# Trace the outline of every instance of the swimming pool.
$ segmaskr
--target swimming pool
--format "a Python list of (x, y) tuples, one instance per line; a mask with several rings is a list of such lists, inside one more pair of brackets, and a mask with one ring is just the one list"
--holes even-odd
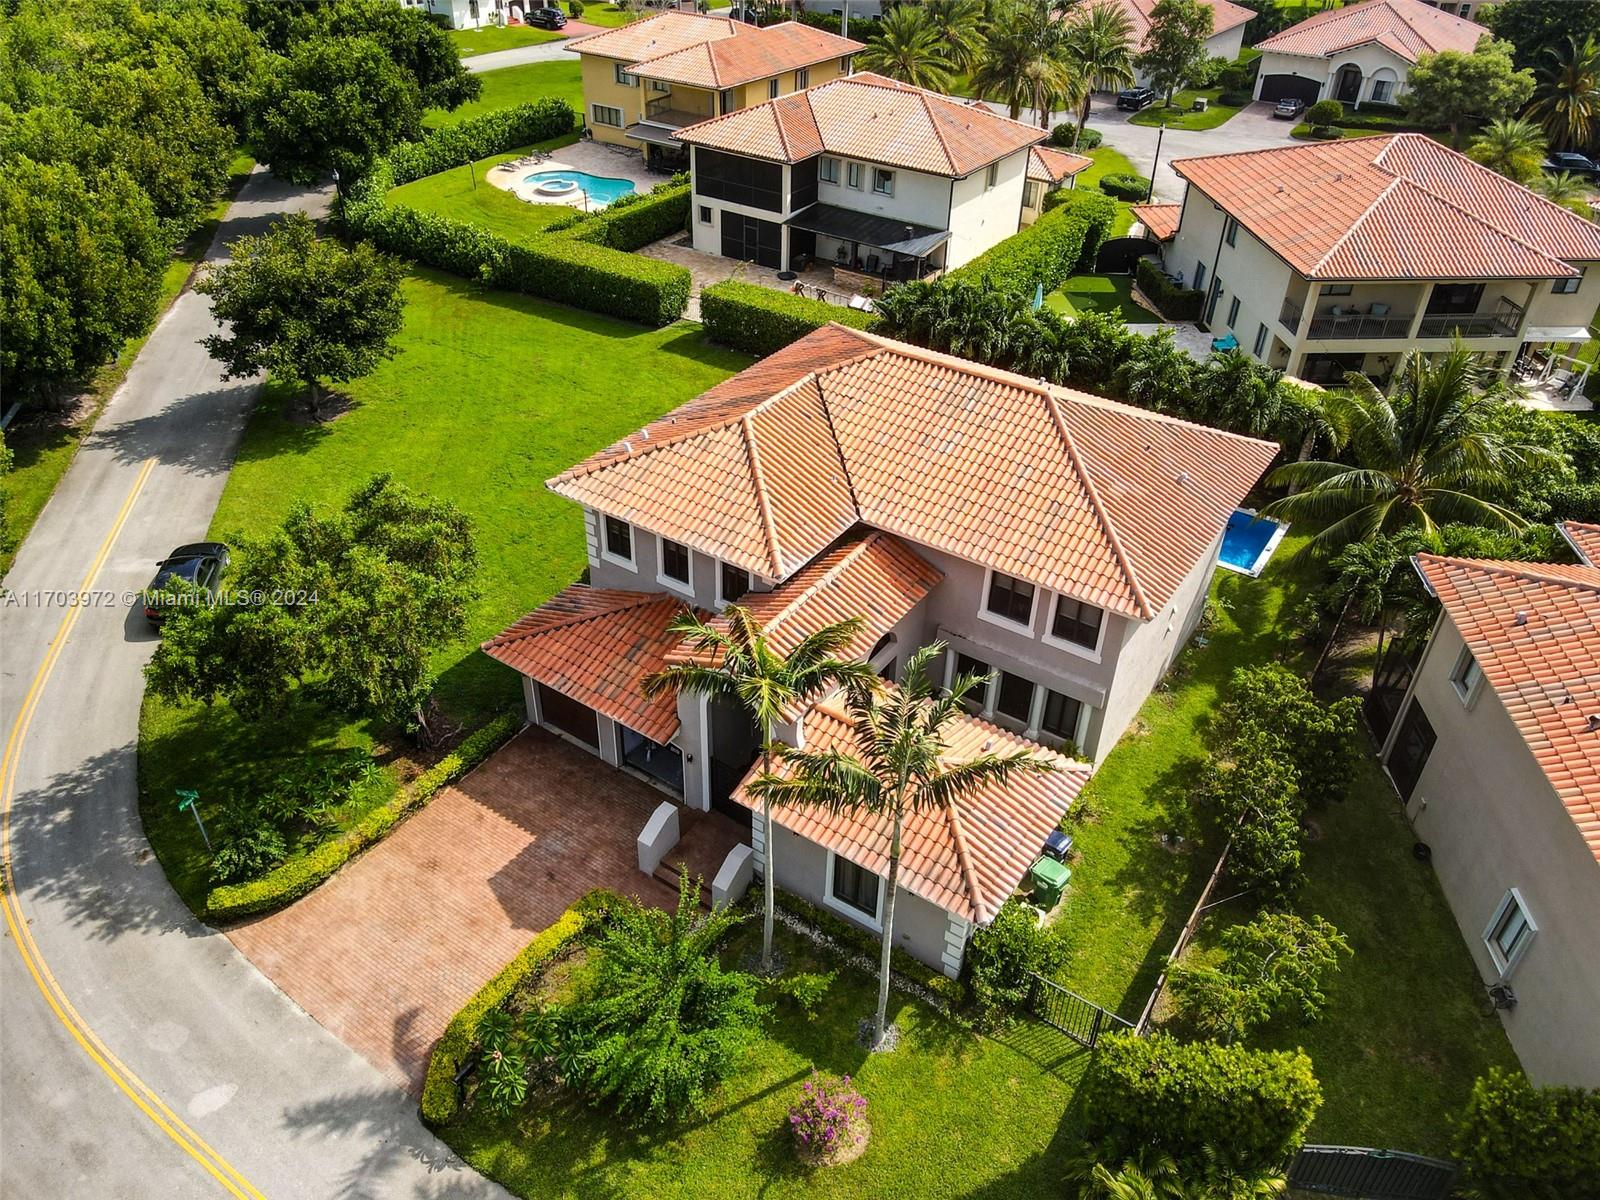
[(527, 175), (522, 182), (532, 185), (533, 199), (561, 200), (586, 198), (591, 207), (608, 205), (622, 196), (634, 193), (635, 187), (631, 181), (619, 178), (595, 176), (585, 172), (569, 170), (546, 170)]
[(1253, 578), (1258, 576), (1265, 567), (1287, 531), (1289, 525), (1267, 518), (1258, 518), (1251, 510), (1237, 509), (1228, 519), (1220, 551), (1220, 565)]

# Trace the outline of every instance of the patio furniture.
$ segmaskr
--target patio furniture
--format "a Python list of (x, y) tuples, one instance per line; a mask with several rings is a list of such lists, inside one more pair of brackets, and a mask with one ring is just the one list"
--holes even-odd
[(1213, 338), (1211, 342), (1211, 348), (1213, 352), (1229, 352), (1239, 347), (1238, 339), (1230, 332), (1224, 336)]
[(1374, 316), (1388, 316), (1391, 310), (1389, 304), (1375, 303), (1371, 305), (1371, 314)]
[(872, 254), (867, 257), (865, 270), (869, 274), (878, 274), (880, 266), (880, 257), (876, 254)]
[(870, 299), (858, 293), (852, 295), (848, 303), (848, 307), (861, 311), (872, 311), (872, 305)]

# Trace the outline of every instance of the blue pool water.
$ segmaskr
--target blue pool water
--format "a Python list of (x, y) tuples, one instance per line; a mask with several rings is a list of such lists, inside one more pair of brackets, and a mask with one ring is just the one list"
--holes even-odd
[(1288, 528), (1285, 524), (1267, 518), (1257, 518), (1247, 510), (1238, 509), (1228, 518), (1220, 553), (1221, 565), (1252, 577), (1258, 576), (1269, 560)]
[[(525, 177), (524, 182), (535, 185), (535, 199), (546, 198), (553, 200), (561, 200), (573, 196), (578, 189), (586, 193), (590, 206), (606, 206), (621, 197), (635, 191), (634, 183), (626, 179), (594, 176), (584, 172), (565, 170), (548, 170), (533, 173)], [(537, 194), (539, 184), (572, 184), (574, 186), (563, 189), (563, 194), (540, 198)]]

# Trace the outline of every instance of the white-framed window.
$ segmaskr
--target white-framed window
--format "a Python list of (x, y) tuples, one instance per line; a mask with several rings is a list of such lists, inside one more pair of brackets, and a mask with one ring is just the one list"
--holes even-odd
[(985, 185), (985, 190), (993, 189), (997, 184), (999, 179), (999, 162), (989, 164), (986, 172)]
[(620, 128), (623, 124), (623, 114), (621, 109), (614, 107), (594, 103), (591, 107), (591, 119), (593, 124)]
[(712, 208), (702, 205), (698, 207), (699, 222), (705, 224), (713, 224), (713, 219)]
[(1236, 240), (1239, 227), (1239, 222), (1230, 216), (1225, 221), (1224, 241), (1231, 247), (1236, 246)]
[(839, 63), (840, 73), (846, 75), (850, 75), (852, 63), (851, 57), (847, 55), (840, 58)]
[(1193, 283), (1194, 290), (1203, 290), (1207, 274), (1206, 264), (1203, 261), (1197, 260)]
[(1046, 636), (1050, 642), (1083, 656), (1099, 659), (1105, 625), (1104, 612), (1101, 608), (1080, 600), (1063, 595), (1057, 595)]
[(884, 168), (877, 167), (873, 168), (872, 189), (875, 193), (892, 196), (894, 192), (895, 172)]
[(1032, 719), (1035, 685), (1032, 681), (1009, 671), (1001, 671), (995, 694), (994, 711), (997, 717), (1002, 717), (1022, 727), (1027, 727)]
[(1389, 80), (1378, 80), (1373, 83), (1371, 101), (1378, 103), (1388, 103), (1391, 99), (1394, 82)]
[(824, 897), (829, 906), (875, 929), (880, 929), (883, 894), (882, 880), (879, 876), (830, 851), (828, 855)]
[(1353, 283), (1330, 283), (1323, 286), (1321, 295), (1325, 297), (1342, 296), (1349, 296), (1353, 294)]
[(1241, 305), (1241, 299), (1236, 294), (1231, 300), (1228, 314), (1227, 323), (1230, 329), (1235, 328)]
[(1039, 181), (1026, 181), (1025, 188), (1024, 208), (1035, 209), (1040, 208), (1043, 197), (1043, 183)]
[(774, 76), (769, 81), (768, 91), (769, 99), (777, 98), (780, 93), (780, 77)]
[(1470, 649), (1464, 646), (1451, 672), (1450, 679), (1453, 688), (1463, 704), (1470, 704), (1476, 696), (1483, 679), (1482, 670)]
[(1268, 329), (1264, 322), (1259, 325), (1254, 342), (1253, 351), (1255, 357), (1261, 358), (1267, 343)]
[(614, 70), (615, 82), (622, 86), (634, 87), (638, 85), (638, 77), (627, 72), (621, 63), (614, 63)]
[(611, 516), (603, 516), (601, 536), (602, 540), (602, 555), (609, 560), (632, 568), (634, 564), (632, 529), (631, 524)]
[(822, 156), (819, 161), (818, 171), (819, 181), (838, 186), (840, 180), (840, 160), (834, 157)]
[(1071, 742), (1081, 751), (1082, 745), (1083, 728), (1089, 707), (1077, 699), (1051, 689), (1047, 689), (1039, 726), (1040, 732), (1055, 738)]
[(692, 556), (688, 546), (661, 536), (659, 540), (659, 560), (658, 577), (661, 582), (675, 589), (692, 593)]
[(650, 90), (657, 93), (666, 94), (671, 93), (671, 86), (669, 83), (653, 79), (650, 83)]
[(734, 91), (731, 89), (726, 89), (719, 92), (719, 104), (720, 112), (724, 115), (735, 110)]
[(1551, 290), (1555, 294), (1573, 294), (1580, 290), (1583, 280), (1583, 270), (1580, 270), (1577, 276), (1559, 279), (1555, 280)]
[(1519, 889), (1511, 888), (1506, 893), (1484, 930), (1483, 939), (1502, 980), (1509, 978), (1538, 932), (1538, 928), (1529, 912)]
[(980, 618), (1027, 632), (1031, 635), (1038, 590), (1033, 584), (991, 569), (986, 580), (983, 604), (979, 614)]
[(796, 70), (795, 75), (795, 86), (796, 90), (803, 90), (809, 86), (809, 67), (801, 67)]
[(862, 164), (855, 162), (849, 162), (846, 167), (846, 182), (849, 187), (858, 190), (862, 189)]
[(741, 599), (750, 589), (751, 582), (749, 573), (743, 569), (728, 563), (720, 563), (718, 577), (718, 593), (719, 601), (724, 604), (733, 603)]
[(950, 675), (947, 684), (952, 687), (958, 679), (974, 675), (983, 681), (966, 694), (964, 707), (975, 716), (988, 710), (987, 694), (994, 685), (992, 668), (986, 663), (970, 655), (957, 652), (951, 662)]

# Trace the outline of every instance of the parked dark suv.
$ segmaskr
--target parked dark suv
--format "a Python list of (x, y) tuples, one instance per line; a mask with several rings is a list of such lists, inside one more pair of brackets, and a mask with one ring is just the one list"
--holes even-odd
[(1117, 106), (1118, 110), (1137, 112), (1154, 103), (1158, 98), (1156, 94), (1152, 89), (1144, 87), (1139, 87), (1119, 91), (1117, 99)]
[(1555, 152), (1550, 154), (1543, 167), (1549, 172), (1565, 172), (1583, 178), (1594, 180), (1600, 179), (1600, 166), (1584, 155), (1573, 152)]
[(549, 29), (558, 29), (566, 25), (568, 18), (559, 8), (551, 7), (542, 7), (529, 10), (525, 18), (525, 23), (538, 28)]

